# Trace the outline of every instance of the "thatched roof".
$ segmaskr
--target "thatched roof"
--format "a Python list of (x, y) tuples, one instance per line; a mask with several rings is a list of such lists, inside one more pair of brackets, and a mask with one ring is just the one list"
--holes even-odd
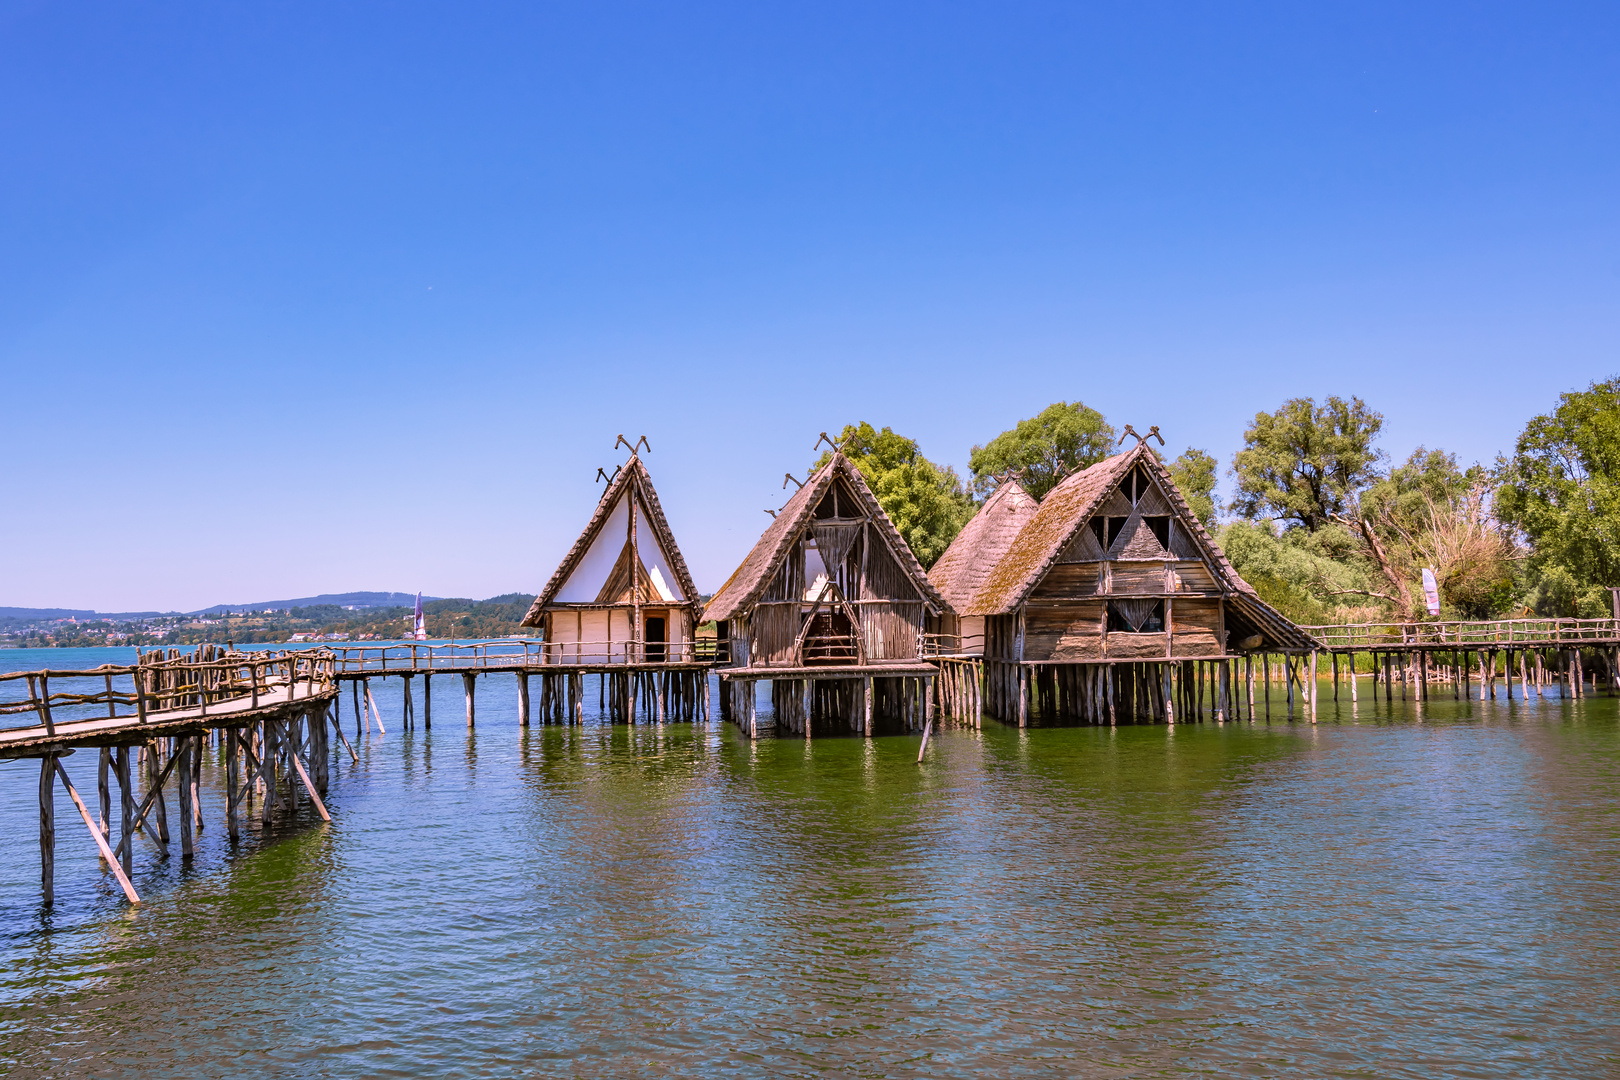
[(1144, 442), (1135, 447), (1064, 478), (1040, 503), (1035, 513), (987, 576), (970, 604), (958, 610), (967, 615), (996, 615), (1014, 613), (1049, 570), (1074, 535), (1088, 521), (1134, 466), (1140, 464), (1152, 475), (1169, 500), (1181, 526), (1187, 530), (1231, 600), (1232, 606), (1258, 629), (1268, 633), (1282, 648), (1312, 648), (1312, 639), (1260, 599), (1253, 587), (1243, 580), (1188, 505), (1166, 467)]
[(907, 573), (924, 599), (939, 611), (950, 611), (950, 605), (929, 580), (912, 552), (852, 462), (840, 452), (835, 452), (830, 460), (796, 491), (737, 569), (709, 601), (700, 618), (704, 621), (731, 619), (757, 602), (812, 518), (816, 507), (838, 477), (843, 477), (902, 569)]
[(699, 595), (663, 512), (649, 473), (637, 455), (633, 453), (604, 492), (589, 522), (534, 602), (521, 626), (541, 626), (540, 616), (589, 550), (623, 492), (630, 489), (639, 495), (638, 505), (645, 511), (646, 523), (650, 526), (676, 575), (684, 599), (677, 606), (694, 603)]
[(953, 540), (946, 551), (928, 572), (929, 580), (958, 612), (969, 612), (979, 591), (992, 571), (1015, 542), (1021, 531), (1035, 516), (1039, 505), (1018, 481), (1010, 479), (999, 485), (971, 520)]

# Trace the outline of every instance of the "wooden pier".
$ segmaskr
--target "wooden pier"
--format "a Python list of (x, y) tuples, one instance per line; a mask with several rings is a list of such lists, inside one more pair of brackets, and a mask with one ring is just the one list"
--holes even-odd
[[(549, 643), (528, 639), (510, 639), (461, 645), (414, 643), (332, 647), (335, 681), (350, 683), (357, 717), (364, 701), (370, 701), (370, 679), (400, 677), (404, 682), (402, 724), (415, 724), (413, 679), (423, 677), (424, 696), (423, 727), (431, 728), (431, 679), (435, 674), (462, 678), (468, 728), (476, 724), (476, 678), (491, 673), (511, 673), (516, 677), (518, 724), (527, 727), (536, 711), (542, 723), (584, 723), (587, 676), (597, 675), (598, 708), (610, 721), (633, 723), (639, 718), (652, 722), (708, 720), (708, 672), (727, 655), (725, 645), (707, 637), (680, 642), (648, 644), (634, 641)], [(538, 703), (530, 691), (533, 679), (539, 682)]]
[[(193, 856), (195, 835), (204, 827), (197, 788), (205, 740), (224, 742), (227, 791), (226, 829), (233, 839), (240, 835), (242, 811), (258, 801), (263, 821), (269, 822), (274, 806), (294, 807), (299, 783), (322, 818), (330, 820), (323, 801), (328, 779), (329, 738), (326, 719), (337, 692), (332, 654), (320, 650), (244, 653), (208, 645), (182, 657), (177, 651), (144, 653), (134, 666), (107, 665), (89, 670), (48, 670), (0, 675), (0, 688), (10, 690), (25, 683), (27, 696), (0, 702), (0, 717), (25, 716), (35, 722), (0, 730), (0, 759), (36, 758), (40, 760), (39, 815), (42, 893), (47, 904), (54, 896), (55, 786), (60, 781), (129, 901), (140, 902), (130, 877), (133, 841), (143, 832), (167, 855), (172, 840), (165, 789), (178, 798), (176, 828), (182, 858)], [(62, 760), (82, 749), (98, 750), (95, 814), (81, 796)], [(114, 784), (119, 804), (117, 846), (112, 831)]]
[(1402, 699), (1428, 700), (1436, 687), (1443, 696), (1447, 685), (1454, 700), (1476, 695), (1482, 700), (1497, 698), (1499, 682), (1505, 699), (1512, 700), (1514, 679), (1518, 679), (1521, 700), (1544, 693), (1546, 687), (1557, 684), (1565, 697), (1580, 698), (1597, 687), (1599, 670), (1587, 671), (1587, 655), (1598, 661), (1610, 694), (1614, 693), (1620, 668), (1620, 618), (1582, 619), (1526, 618), (1470, 621), (1379, 622), (1301, 627), (1330, 659), (1334, 701), (1339, 699), (1341, 682), (1347, 683), (1351, 701), (1359, 700), (1359, 657), (1369, 657), (1375, 695), (1381, 686), (1387, 702), (1393, 700), (1398, 687)]

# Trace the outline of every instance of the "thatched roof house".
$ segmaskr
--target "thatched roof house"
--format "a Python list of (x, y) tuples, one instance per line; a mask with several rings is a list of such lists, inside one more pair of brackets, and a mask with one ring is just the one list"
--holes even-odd
[[(1112, 716), (1114, 685), (1081, 686), (1090, 674), (1065, 691), (1063, 672), (1040, 672), (1065, 665), (1107, 665), (1106, 678), (1118, 681), (1113, 666), (1124, 660), (1144, 702), (1159, 693), (1158, 715), (1169, 715), (1164, 700), (1171, 665), (1189, 661), (1218, 661), (1249, 652), (1307, 653), (1314, 641), (1263, 601), (1241, 577), (1188, 506), (1168, 470), (1145, 442), (1065, 478), (1039, 503), (1010, 542), (992, 521), (972, 534), (965, 533), (940, 562), (951, 565), (936, 574), (963, 620), (983, 619), (989, 711), (1005, 719), (1024, 716), (1032, 679), (1048, 678), (1053, 712), (1095, 718), (1105, 697)], [(1155, 665), (1152, 678), (1137, 669), (1143, 662)]]
[(880, 719), (912, 708), (920, 717), (921, 690), (936, 671), (924, 661), (924, 635), (938, 631), (940, 619), (952, 613), (949, 604), (931, 582), (853, 463), (836, 451), (790, 499), (702, 613), (704, 621), (713, 620), (730, 663), (719, 670), (724, 679), (742, 682), (746, 691), (734, 706), (730, 697), (723, 698), (722, 711), (755, 731), (751, 680), (772, 679), (777, 718), (807, 735), (812, 719), (848, 716), (855, 728), (870, 733), (874, 707)]
[(609, 483), (588, 523), (533, 604), (522, 625), (544, 628), (546, 662), (581, 664), (664, 662), (690, 659), (698, 593), (662, 509), (648, 471), (634, 453)]
[(947, 650), (968, 654), (982, 654), (984, 616), (962, 614), (973, 609), (974, 603), (987, 578), (1017, 539), (1022, 530), (1035, 515), (1039, 504), (1016, 479), (1007, 479), (1000, 484), (928, 572), (929, 580), (957, 613), (957, 628), (945, 630), (947, 638), (954, 636), (956, 642), (947, 644)]

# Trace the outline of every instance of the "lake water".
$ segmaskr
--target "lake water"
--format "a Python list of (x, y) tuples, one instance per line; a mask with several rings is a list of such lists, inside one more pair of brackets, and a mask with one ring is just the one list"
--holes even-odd
[[(1322, 705), (1320, 723), (1199, 725), (942, 731), (919, 768), (916, 737), (743, 740), (732, 726), (517, 728), (513, 678), (481, 678), (477, 732), (464, 728), (458, 679), (436, 679), (434, 729), (401, 731), (398, 681), (377, 695), (389, 729), (334, 757), (329, 827), (308, 810), (232, 847), (225, 838), (215, 773), (206, 775), (208, 824), (192, 864), (137, 846), (138, 910), (125, 905), (66, 797), (58, 801), (57, 905), (44, 911), (38, 894), (36, 763), (0, 762), (0, 1071), (12, 1076), (1014, 1076), (1589, 1077), (1620, 1074), (1620, 896), (1620, 733), (1615, 698), (1478, 703)], [(87, 665), (132, 656), (130, 650), (0, 652), (4, 669)], [(80, 790), (94, 789), (94, 753), (64, 759)]]

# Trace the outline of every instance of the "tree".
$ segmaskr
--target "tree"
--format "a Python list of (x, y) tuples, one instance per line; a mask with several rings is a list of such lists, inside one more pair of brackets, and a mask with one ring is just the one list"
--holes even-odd
[(1496, 511), (1503, 521), (1522, 531), (1531, 543), (1529, 566), (1536, 588), (1537, 607), (1548, 615), (1605, 615), (1609, 607), (1605, 586), (1620, 585), (1620, 380), (1619, 376), (1563, 395), (1554, 412), (1533, 418), (1518, 439), (1513, 457), (1499, 463)]
[[(867, 422), (845, 426), (837, 441), (846, 456), (857, 467), (885, 511), (924, 568), (931, 567), (974, 513), (974, 505), (959, 475), (951, 467), (941, 467), (922, 456), (915, 441), (894, 433), (888, 426), (879, 431)], [(812, 466), (812, 472), (824, 465), (831, 455), (824, 453)]]
[(1035, 417), (1020, 421), (1013, 429), (1003, 432), (985, 445), (972, 447), (969, 462), (974, 493), (982, 499), (994, 490), (1000, 476), (1009, 470), (1022, 470), (1022, 485), (1039, 501), (1069, 473), (1105, 459), (1115, 446), (1116, 433), (1100, 413), (1078, 401), (1053, 403)]
[(1289, 399), (1274, 413), (1257, 413), (1245, 436), (1245, 447), (1234, 456), (1233, 472), (1238, 481), (1238, 493), (1230, 508), (1248, 519), (1267, 517), (1314, 532), (1353, 508), (1358, 493), (1377, 478), (1377, 466), (1382, 456), (1372, 445), (1383, 424), (1383, 417), (1353, 396), (1348, 403), (1334, 395), (1318, 407), (1312, 398)]
[(1216, 483), (1217, 460), (1204, 451), (1196, 448), (1189, 448), (1167, 465), (1173, 479), (1195, 515), (1208, 531), (1213, 532), (1216, 527), (1216, 511), (1213, 494)]

